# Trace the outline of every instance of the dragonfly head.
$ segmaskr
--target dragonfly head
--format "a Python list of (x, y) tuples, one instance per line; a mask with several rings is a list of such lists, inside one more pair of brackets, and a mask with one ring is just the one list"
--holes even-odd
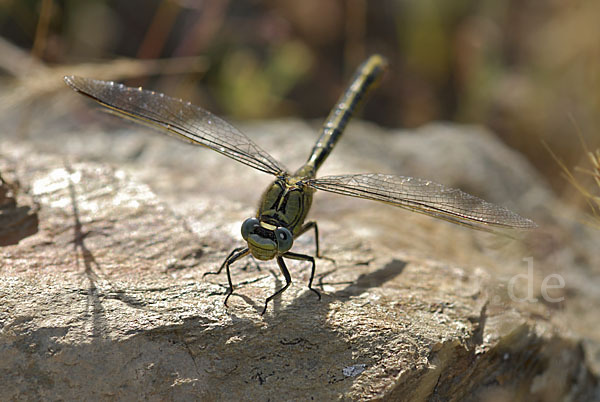
[(277, 227), (266, 223), (262, 223), (256, 218), (250, 218), (245, 220), (242, 226), (241, 231), (243, 238), (247, 241), (251, 254), (256, 258), (260, 260), (269, 260), (288, 251), (293, 246), (293, 235), (286, 227)]

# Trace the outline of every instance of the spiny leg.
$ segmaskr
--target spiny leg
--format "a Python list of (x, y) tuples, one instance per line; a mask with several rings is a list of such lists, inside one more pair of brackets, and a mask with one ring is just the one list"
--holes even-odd
[(277, 255), (276, 259), (282, 273), (283, 273), (286, 283), (284, 286), (266, 299), (264, 308), (261, 314), (262, 316), (266, 312), (267, 306), (269, 302), (275, 297), (279, 295), (283, 292), (290, 286), (291, 282), (291, 277), (289, 272), (282, 257)]
[(233, 255), (225, 261), (226, 271), (229, 286), (228, 293), (224, 301), (224, 304), (227, 308), (227, 302), (229, 298), (233, 292), (233, 286), (230, 271), (230, 266), (232, 263), (249, 254), (250, 252), (248, 248), (244, 248), (244, 249)]
[(220, 273), (225, 266), (228, 260), (236, 253), (245, 248), (247, 248), (242, 246), (243, 247), (238, 247), (232, 250), (231, 252), (226, 258), (221, 265), (217, 271), (212, 271), (204, 273), (203, 276), (204, 277), (208, 275), (216, 275), (220, 274)]
[(225, 306), (227, 306), (227, 302), (229, 298), (233, 292), (233, 286), (230, 271), (230, 265), (238, 260), (242, 258), (250, 253), (249, 248), (245, 247), (241, 247), (233, 250), (229, 255), (216, 273), (210, 273), (212, 274), (216, 274), (220, 273), (223, 267), (227, 267), (226, 268), (227, 277), (229, 286), (226, 297), (224, 301)]
[(319, 235), (318, 226), (316, 222), (317, 221), (309, 221), (303, 225), (296, 237), (298, 237), (307, 231), (311, 229), (314, 229), (315, 242), (316, 250), (316, 256), (319, 258), (325, 259), (330, 261), (334, 264), (336, 264), (335, 260), (329, 257), (322, 256), (320, 252), (319, 241)]
[(314, 278), (316, 266), (315, 262), (314, 257), (308, 255), (300, 254), (292, 252), (287, 252), (283, 255), (286, 257), (292, 259), (311, 262), (312, 266), (311, 267), (311, 273), (308, 285), (308, 288), (312, 291), (318, 296), (319, 300), (321, 300), (321, 295), (316, 289), (312, 288), (312, 283)]

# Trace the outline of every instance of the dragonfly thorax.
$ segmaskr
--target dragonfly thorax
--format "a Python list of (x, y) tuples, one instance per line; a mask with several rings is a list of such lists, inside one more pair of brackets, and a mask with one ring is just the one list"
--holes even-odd
[(314, 190), (306, 186), (300, 181), (298, 176), (290, 176), (275, 180), (266, 190), (262, 195), (257, 214), (257, 218), (262, 222), (277, 227), (285, 227), (297, 236), (311, 207)]
[(277, 178), (266, 190), (262, 196), (256, 217), (247, 219), (242, 226), (242, 235), (247, 242), (249, 250), (254, 257), (260, 260), (268, 260), (284, 254), (292, 247), (294, 236), (298, 234), (301, 229), (310, 207), (314, 190), (307, 188), (299, 183), (300, 176), (285, 176)]
[(242, 237), (247, 241), (250, 252), (256, 258), (260, 260), (269, 260), (288, 251), (293, 246), (293, 234), (286, 228), (281, 226), (279, 227), (260, 221), (256, 218), (249, 218), (244, 221), (241, 229)]

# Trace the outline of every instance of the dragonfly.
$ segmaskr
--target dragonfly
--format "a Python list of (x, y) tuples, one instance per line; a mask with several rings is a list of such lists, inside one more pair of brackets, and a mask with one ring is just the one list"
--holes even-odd
[(98, 102), (115, 114), (155, 128), (190, 143), (206, 147), (260, 171), (275, 176), (275, 180), (263, 193), (255, 216), (246, 219), (241, 226), (241, 234), (245, 242), (245, 246), (234, 248), (217, 270), (206, 274), (219, 274), (225, 269), (229, 286), (224, 300), (225, 306), (234, 289), (230, 268), (232, 264), (249, 255), (261, 261), (275, 259), (285, 280), (285, 284), (265, 300), (262, 315), (266, 312), (269, 302), (284, 292), (293, 283), (285, 259), (310, 262), (311, 266), (308, 288), (321, 299), (321, 293), (312, 287), (316, 268), (315, 258), (311, 255), (290, 251), (296, 238), (309, 231), (314, 231), (316, 258), (321, 258), (318, 226), (315, 221), (306, 221), (316, 190), (324, 191), (381, 202), (479, 230), (494, 232), (498, 229), (529, 229), (537, 226), (534, 222), (517, 214), (506, 208), (488, 202), (457, 189), (449, 188), (428, 180), (404, 176), (375, 173), (337, 175), (316, 177), (316, 173), (334, 148), (353, 114), (368, 92), (378, 84), (388, 64), (383, 56), (375, 54), (366, 59), (357, 69), (350, 83), (328, 116), (306, 163), (292, 174), (278, 161), (231, 124), (202, 108), (185, 101), (156, 92), (127, 86), (118, 83), (67, 75), (64, 80), (72, 89)]

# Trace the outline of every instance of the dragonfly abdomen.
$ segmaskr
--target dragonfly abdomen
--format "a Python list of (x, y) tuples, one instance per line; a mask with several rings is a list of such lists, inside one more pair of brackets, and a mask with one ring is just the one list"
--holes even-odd
[(373, 88), (381, 76), (387, 65), (387, 61), (381, 55), (373, 55), (366, 60), (359, 68), (355, 74), (348, 88), (339, 99), (336, 105), (332, 110), (323, 126), (321, 134), (314, 147), (306, 163), (316, 172), (326, 159), (341, 136), (348, 122), (368, 91)]

